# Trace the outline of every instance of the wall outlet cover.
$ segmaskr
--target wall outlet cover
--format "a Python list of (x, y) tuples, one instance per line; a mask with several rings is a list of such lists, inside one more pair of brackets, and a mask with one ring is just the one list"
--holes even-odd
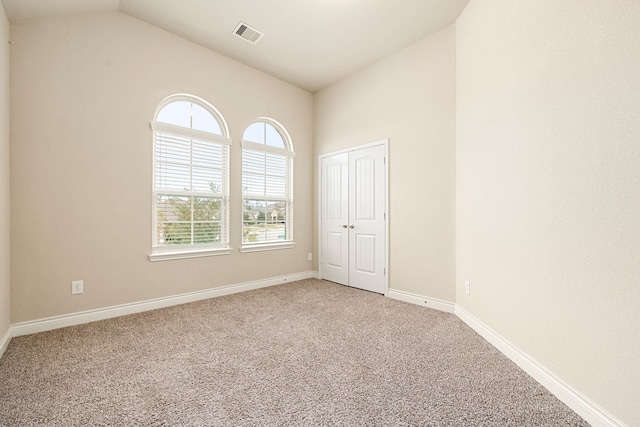
[(72, 281), (72, 294), (82, 294), (83, 292), (83, 281), (81, 280), (77, 281)]

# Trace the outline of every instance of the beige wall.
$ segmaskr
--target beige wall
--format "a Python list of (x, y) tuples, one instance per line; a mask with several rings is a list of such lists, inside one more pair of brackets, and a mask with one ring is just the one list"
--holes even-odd
[(317, 93), (315, 108), (315, 134), (316, 154), (322, 154), (389, 137), (390, 199), (390, 288), (454, 302), (455, 251), (454, 246), (455, 190), (455, 28), (451, 26), (384, 59)]
[(10, 184), (9, 117), (9, 25), (2, 5), (0, 5), (0, 342), (10, 328), (10, 231), (9, 227), (10, 209)]
[[(640, 3), (634, 0), (615, 1), (579, 0), (523, 2), (472, 0), (457, 22), (457, 303), (570, 385), (627, 424), (640, 425), (640, 368), (640, 280)], [(464, 280), (471, 281), (471, 295), (464, 295)]]
[[(311, 223), (313, 98), (311, 94), (123, 14), (115, 13), (44, 20), (12, 25), (12, 139), (12, 259), (12, 323), (308, 271), (313, 268), (306, 255), (312, 251)], [(235, 250), (233, 255), (149, 263), (151, 243), (152, 136), (149, 126), (159, 101), (173, 93), (193, 93), (212, 103), (226, 118), (234, 141), (231, 151), (231, 245)], [(244, 128), (258, 116), (270, 116), (286, 126), (295, 146), (295, 249), (246, 254), (237, 252), (241, 242), (241, 138)], [(71, 280), (84, 280), (85, 294), (71, 296)]]

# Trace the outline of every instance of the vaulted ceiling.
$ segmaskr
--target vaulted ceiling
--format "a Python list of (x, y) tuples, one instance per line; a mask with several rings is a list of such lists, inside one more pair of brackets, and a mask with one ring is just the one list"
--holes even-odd
[[(470, 0), (49, 0), (1, 0), (8, 18), (11, 23), (61, 16), (109, 11), (119, 11), (137, 18), (312, 92), (316, 91), (412, 43), (453, 23)], [(234, 32), (241, 21), (264, 34), (256, 45), (237, 37)]]

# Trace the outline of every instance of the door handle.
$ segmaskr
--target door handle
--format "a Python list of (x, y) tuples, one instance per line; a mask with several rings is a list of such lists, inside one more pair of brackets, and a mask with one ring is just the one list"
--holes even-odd
[(348, 227), (345, 223), (344, 225), (341, 226), (346, 229)]
[(349, 228), (352, 229), (355, 227), (352, 223), (350, 226), (349, 224)]

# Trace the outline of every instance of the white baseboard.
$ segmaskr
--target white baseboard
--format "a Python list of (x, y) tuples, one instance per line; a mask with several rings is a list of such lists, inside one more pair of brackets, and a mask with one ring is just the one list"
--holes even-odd
[(12, 327), (10, 326), (3, 337), (0, 340), (0, 358), (3, 356), (10, 342), (13, 335), (12, 332)]
[(456, 304), (454, 313), (469, 326), (542, 385), (575, 412), (588, 422), (595, 427), (622, 427), (624, 424), (588, 398), (572, 388), (525, 353), (520, 350), (461, 307)]
[(25, 335), (112, 318), (171, 306), (208, 299), (262, 288), (310, 278), (316, 278), (319, 273), (312, 271), (243, 283), (204, 290), (127, 304), (80, 312), (23, 322), (13, 324), (8, 337)]
[(431, 308), (450, 313), (455, 313), (455, 304), (450, 302), (432, 298), (430, 298), (407, 292), (394, 289), (388, 289), (387, 296), (393, 299), (410, 303), (426, 307)]

